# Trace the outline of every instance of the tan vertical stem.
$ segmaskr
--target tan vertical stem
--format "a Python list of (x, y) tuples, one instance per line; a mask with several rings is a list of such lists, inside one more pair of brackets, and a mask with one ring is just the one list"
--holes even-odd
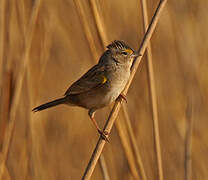
[[(148, 43), (152, 35), (160, 16), (163, 9), (166, 3), (166, 0), (161, 0), (157, 8), (150, 24), (138, 51), (141, 55), (145, 54), (144, 53)], [(88, 164), (83, 175), (82, 179), (87, 180), (89, 180), (93, 172), (99, 158), (101, 154), (103, 149), (106, 142), (100, 137), (95, 148)], [(110, 133), (111, 130), (119, 111), (121, 106), (121, 104), (118, 100), (114, 105), (112, 110), (105, 125), (104, 130)], [(129, 80), (124, 90), (124, 95), (126, 94), (132, 81), (134, 76), (141, 61), (142, 56), (140, 56), (136, 59), (136, 60), (132, 68), (132, 72)]]
[(147, 180), (146, 174), (144, 168), (142, 160), (136, 140), (133, 130), (130, 120), (129, 115), (128, 113), (126, 104), (124, 104), (126, 103), (122, 104), (123, 106), (122, 110), (123, 108), (124, 117), (127, 129), (130, 136), (130, 138), (134, 152), (135, 153), (136, 161), (138, 165), (140, 171), (141, 179), (143, 180)]
[[(134, 179), (138, 179), (139, 177), (137, 170), (137, 167), (134, 158), (131, 157), (133, 157), (133, 153), (131, 149), (130, 143), (128, 139), (128, 134), (124, 135), (122, 128), (125, 128), (125, 126), (122, 126), (120, 121), (115, 124), (115, 126), (117, 130), (126, 156), (130, 169), (131, 172)], [(95, 20), (100, 38), (104, 49), (108, 42), (109, 42), (105, 30), (102, 19), (100, 16), (100, 14), (98, 11), (97, 4), (96, 6), (95, 0), (90, 0), (90, 4), (95, 18)], [(142, 171), (141, 177), (144, 177), (144, 179), (142, 180), (146, 180), (145, 179), (144, 171)], [(129, 117), (127, 120), (124, 116), (125, 120), (126, 121), (130, 121), (128, 122), (129, 124), (131, 123)], [(139, 164), (139, 167), (143, 167), (142, 161), (138, 161), (142, 164)], [(127, 110), (128, 109), (125, 109), (125, 112), (128, 113)], [(124, 107), (122, 108), (126, 108), (126, 107), (126, 106)], [(138, 155), (136, 152), (136, 156)], [(140, 159), (138, 158), (137, 158), (135, 159)], [(131, 135), (130, 138), (131, 140)], [(130, 130), (132, 130), (131, 128)], [(133, 134), (133, 131), (132, 132)]]
[(108, 40), (105, 30), (103, 23), (102, 19), (101, 21), (100, 12), (99, 14), (98, 9), (96, 5), (95, 0), (91, 0), (89, 1), (92, 8), (96, 23), (97, 27), (100, 37), (103, 47), (104, 47), (108, 44)]
[(135, 159), (134, 154), (131, 147), (131, 143), (129, 141), (128, 135), (124, 128), (126, 127), (119, 121), (115, 121), (115, 125), (117, 129), (121, 142), (122, 146), (123, 146), (124, 152), (126, 156), (128, 162), (129, 168), (133, 178), (136, 180), (140, 179), (139, 178), (138, 170), (136, 165), (135, 163)]
[[(84, 9), (80, 0), (74, 0), (74, 3), (77, 9), (78, 15), (79, 13), (80, 20), (82, 24), (84, 32), (88, 42), (91, 52), (92, 55), (95, 61), (95, 63), (98, 58), (98, 55), (94, 41), (93, 35), (90, 29), (87, 19), (85, 15)], [(101, 154), (99, 161), (99, 162), (102, 172), (104, 180), (110, 180), (110, 179), (106, 163), (105, 159), (103, 154)]]
[[(185, 167), (185, 180), (191, 180), (192, 178), (192, 140), (193, 124), (193, 119), (194, 121), (193, 112), (193, 99), (192, 99), (188, 101), (187, 112), (187, 127), (185, 141), (185, 165), (184, 163)], [(193, 98), (192, 96), (191, 98)]]
[(84, 31), (89, 45), (90, 47), (91, 52), (93, 56), (95, 59), (96, 61), (99, 58), (98, 55), (96, 47), (94, 41), (93, 35), (90, 29), (87, 18), (86, 18), (82, 4), (80, 1), (81, 0), (74, 0), (74, 3), (77, 9), (78, 15), (79, 13), (80, 18), (83, 28)]
[[(5, 46), (4, 48), (5, 36), (5, 12), (6, 4), (5, 0), (1, 0), (0, 3), (0, 8), (1, 14), (0, 12), (1, 19), (0, 23), (1, 21), (0, 39), (1, 43), (0, 50), (0, 76), (1, 76), (0, 81), (0, 88), (2, 87), (3, 81), (3, 64), (4, 54), (4, 50)], [(1, 88), (0, 91), (1, 93)]]
[[(148, 76), (150, 91), (152, 109), (153, 121), (154, 134), (155, 148), (157, 160), (158, 179), (161, 180), (163, 180), (163, 173), (162, 160), (161, 153), (160, 140), (159, 131), (158, 118), (158, 114), (157, 101), (155, 85), (154, 72), (152, 60), (152, 55), (151, 44), (149, 41), (147, 48), (147, 60), (148, 72)], [(143, 22), (144, 32), (147, 30), (148, 26), (148, 18), (147, 5), (146, 0), (141, 0), (141, 4), (143, 17)]]
[(4, 170), (5, 164), (7, 159), (10, 146), (13, 132), (15, 124), (15, 119), (17, 110), (19, 106), (18, 105), (20, 99), (21, 93), (24, 77), (26, 70), (27, 65), (29, 61), (29, 56), (32, 42), (34, 31), (35, 26), (37, 19), (38, 13), (40, 8), (41, 0), (36, 0), (34, 5), (30, 21), (26, 35), (26, 40), (25, 51), (23, 59), (23, 63), (20, 71), (16, 81), (16, 87), (12, 105), (11, 106), (10, 116), (10, 120), (7, 127), (5, 136), (2, 150), (3, 156), (0, 166), (0, 179), (2, 179), (2, 175)]
[(12, 74), (11, 70), (8, 70), (6, 73), (5, 71), (4, 80), (2, 84), (2, 87), (1, 92), (2, 96), (1, 100), (0, 117), (1, 121), (0, 122), (0, 147), (3, 144), (6, 130), (6, 126), (8, 122), (9, 116), (9, 109), (11, 100), (11, 96)]
[(99, 161), (101, 168), (104, 180), (110, 180), (110, 177), (108, 171), (106, 162), (104, 157), (101, 153), (100, 159), (99, 157)]

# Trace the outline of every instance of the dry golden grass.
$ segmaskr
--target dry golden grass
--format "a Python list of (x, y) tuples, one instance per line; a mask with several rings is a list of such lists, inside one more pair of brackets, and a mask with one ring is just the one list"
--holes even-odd
[[(80, 179), (84, 171), (98, 138), (97, 133), (90, 121), (85, 110), (79, 108), (62, 106), (35, 114), (31, 114), (32, 107), (62, 95), (68, 86), (88, 69), (103, 52), (103, 46), (115, 39), (122, 39), (137, 50), (143, 36), (143, 20), (141, 6), (139, 0), (127, 1), (122, 0), (106, 1), (90, 0), (64, 1), (47, 0), (43, 1), (13, 0), (9, 1), (1, 0), (0, 9), (0, 103), (0, 145), (1, 149), (0, 164), (5, 161), (3, 175), (4, 179)], [(191, 174), (192, 179), (207, 179), (208, 175), (207, 170), (208, 161), (207, 154), (208, 150), (207, 115), (208, 80), (207, 71), (208, 45), (207, 30), (208, 26), (207, 15), (208, 2), (201, 0), (182, 0), (180, 1), (169, 1), (162, 14), (161, 18), (151, 41), (155, 83), (160, 134), (160, 140), (164, 179), (189, 179)], [(136, 140), (136, 144), (140, 154), (147, 179), (157, 179), (158, 175), (154, 141), (151, 98), (149, 88), (147, 59), (143, 58), (140, 68), (135, 77), (128, 93), (127, 113), (131, 122)], [(135, 153), (131, 145), (128, 130), (125, 124), (125, 115), (121, 112), (118, 120), (125, 136), (122, 140), (113, 127), (110, 137), (110, 144), (106, 144), (103, 154), (110, 179), (132, 179), (140, 175)], [(96, 115), (96, 119), (102, 127), (109, 113), (109, 107), (101, 110)], [(148, 17), (152, 17), (158, 1), (147, 1)], [(91, 179), (102, 179), (103, 175), (101, 167), (97, 165)], [(8, 132), (6, 128), (14, 122), (13, 126)], [(124, 150), (123, 140), (129, 143)], [(191, 113), (186, 110), (192, 108)], [(135, 157), (134, 161), (128, 160)], [(128, 157), (126, 151), (130, 152)], [(40, 7), (36, 5), (40, 2)]]

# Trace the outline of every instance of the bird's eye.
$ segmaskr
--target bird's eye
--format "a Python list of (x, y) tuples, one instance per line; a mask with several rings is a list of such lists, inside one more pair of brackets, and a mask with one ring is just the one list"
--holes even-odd
[(126, 56), (127, 54), (127, 52), (123, 51), (122, 54)]

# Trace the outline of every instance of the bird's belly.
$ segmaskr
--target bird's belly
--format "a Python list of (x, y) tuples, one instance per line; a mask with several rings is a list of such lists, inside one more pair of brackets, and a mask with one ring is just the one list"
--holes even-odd
[(121, 79), (117, 79), (119, 80), (112, 82), (111, 86), (110, 84), (109, 87), (109, 91), (108, 89), (107, 93), (101, 94), (100, 102), (99, 102), (101, 106), (105, 106), (111, 103), (116, 100), (119, 95), (120, 95), (124, 88), (128, 80), (128, 76)]
[(113, 90), (111, 89), (112, 90), (105, 94), (100, 93), (102, 94), (98, 94), (93, 97), (91, 102), (88, 102), (87, 105), (89, 109), (94, 108), (94, 109), (98, 109), (106, 106), (110, 104), (115, 101), (118, 96), (120, 95), (121, 91), (116, 90), (118, 89)]
[(97, 89), (95, 89), (84, 94), (79, 94), (79, 95), (74, 97), (73, 101), (74, 101), (76, 105), (83, 107), (87, 109), (98, 109), (108, 105), (115, 101), (116, 99), (120, 94), (123, 90), (128, 80), (130, 72), (128, 75), (128, 72), (125, 76), (116, 78), (112, 81), (107, 82), (107, 84), (105, 84)]
[(120, 94), (124, 88), (125, 86), (125, 84), (122, 84), (118, 85), (114, 87), (112, 87), (110, 91), (109, 91), (107, 95), (106, 93), (106, 97), (105, 97), (108, 102), (110, 103), (116, 100), (116, 99)]

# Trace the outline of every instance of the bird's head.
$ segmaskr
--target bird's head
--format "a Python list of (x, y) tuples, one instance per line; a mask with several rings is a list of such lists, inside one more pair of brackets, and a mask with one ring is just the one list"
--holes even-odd
[(132, 63), (134, 59), (134, 58), (138, 56), (138, 53), (136, 52), (132, 49), (126, 44), (122, 41), (114, 40), (116, 41), (114, 41), (106, 47), (109, 49), (109, 50), (113, 59), (119, 63)]

